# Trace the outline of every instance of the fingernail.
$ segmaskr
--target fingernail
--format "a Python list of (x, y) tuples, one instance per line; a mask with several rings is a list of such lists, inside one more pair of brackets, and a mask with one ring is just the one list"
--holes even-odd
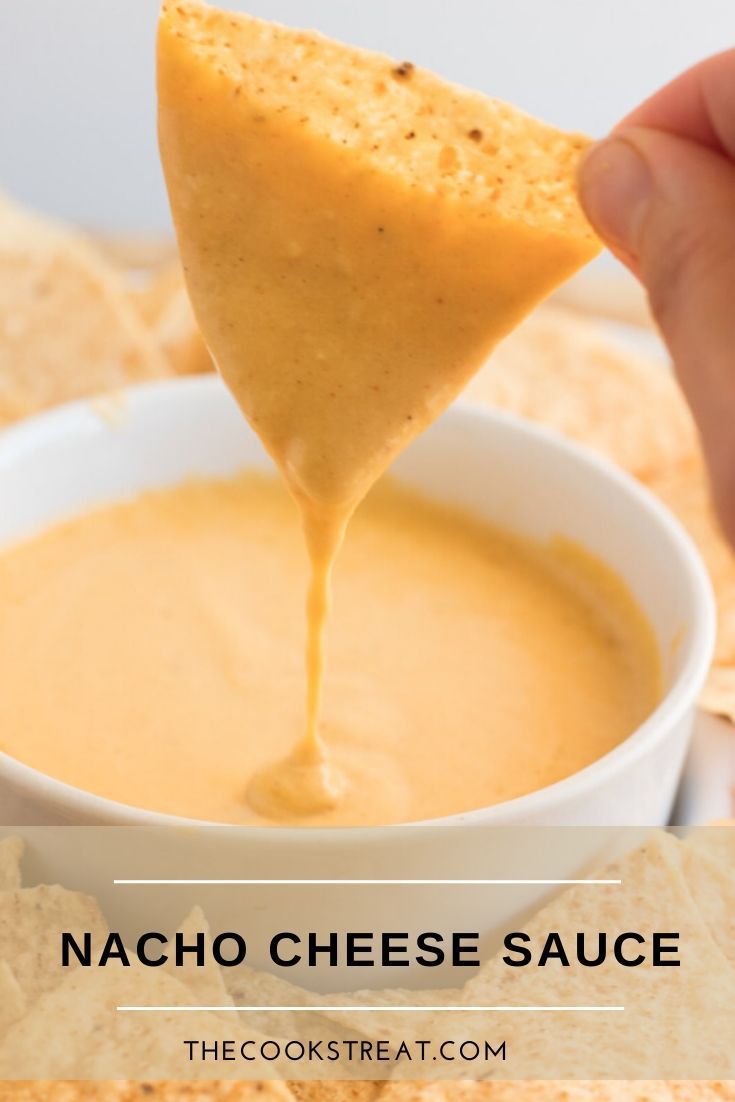
[(653, 190), (653, 181), (647, 162), (632, 143), (623, 138), (616, 137), (605, 140), (591, 147), (583, 159), (579, 171), (579, 185), (581, 201), (587, 215), (600, 236), (633, 256), (637, 256), (641, 229)]

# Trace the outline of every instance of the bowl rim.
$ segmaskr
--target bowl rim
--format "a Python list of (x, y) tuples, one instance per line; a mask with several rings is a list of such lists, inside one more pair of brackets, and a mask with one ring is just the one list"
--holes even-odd
[[(711, 663), (716, 637), (716, 609), (711, 583), (700, 554), (680, 521), (647, 489), (609, 459), (549, 427), (508, 412), (457, 400), (443, 416), (490, 427), (497, 423), (592, 470), (599, 479), (612, 483), (632, 500), (647, 523), (658, 526), (678, 556), (682, 577), (686, 579), (692, 613), (680, 671), (654, 710), (626, 739), (584, 768), (556, 782), (507, 801), (443, 817), (384, 825), (325, 827), (221, 823), (145, 809), (92, 793), (56, 778), (0, 750), (0, 781), (38, 805), (47, 805), (71, 820), (106, 826), (212, 828), (261, 842), (267, 839), (291, 845), (323, 839), (334, 844), (384, 842), (405, 834), (407, 828), (441, 828), (475, 825), (512, 825), (529, 816), (547, 813), (627, 769), (667, 737), (695, 706)], [(101, 421), (99, 397), (70, 402), (38, 414), (0, 431), (0, 468), (29, 452), (44, 440), (73, 435)], [(175, 395), (211, 396), (216, 390), (232, 401), (222, 381), (215, 374), (204, 376), (159, 380), (125, 388), (121, 393), (126, 410), (139, 410)]]

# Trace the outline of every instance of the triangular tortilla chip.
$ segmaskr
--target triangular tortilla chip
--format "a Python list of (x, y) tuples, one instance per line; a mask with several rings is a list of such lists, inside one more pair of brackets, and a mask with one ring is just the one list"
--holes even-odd
[(585, 138), (560, 132), (500, 102), (446, 83), (426, 71), (323, 38), (185, 0), (163, 5), (158, 44), (159, 133), (162, 158), (190, 296), (208, 346), (222, 374), (297, 495), (334, 508), (358, 501), (394, 456), (447, 406), (496, 345), (538, 301), (599, 250), (577, 202), (573, 178)]
[(198, 936), (202, 934), (205, 947), (206, 961), (204, 967), (197, 967), (196, 961), (192, 954), (187, 954), (182, 967), (175, 967), (175, 963), (169, 960), (167, 967), (178, 979), (186, 984), (195, 997), (194, 1001), (198, 1005), (212, 1007), (224, 1007), (233, 1005), (233, 1001), (227, 989), (220, 966), (212, 959), (211, 952), (212, 940), (210, 926), (200, 906), (195, 906), (180, 926), (177, 932), (183, 935), (186, 946), (195, 944)]
[(119, 274), (78, 234), (33, 214), (0, 195), (0, 425), (65, 401), (97, 394), (171, 373), (164, 357), (131, 304)]
[(694, 423), (671, 371), (664, 365), (630, 350), (614, 340), (599, 323), (558, 306), (544, 305), (503, 341), (466, 390), (466, 398), (536, 420), (607, 456), (637, 477), (644, 478), (692, 458), (697, 448)]

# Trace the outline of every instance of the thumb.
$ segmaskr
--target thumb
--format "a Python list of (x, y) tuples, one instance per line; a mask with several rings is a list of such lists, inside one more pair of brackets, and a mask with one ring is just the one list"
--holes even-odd
[(664, 131), (629, 126), (591, 149), (580, 168), (580, 196), (589, 219), (614, 252), (637, 274), (647, 288), (653, 313), (669, 348), (679, 378), (700, 429), (712, 479), (715, 498), (726, 533), (735, 543), (735, 165), (718, 152)]

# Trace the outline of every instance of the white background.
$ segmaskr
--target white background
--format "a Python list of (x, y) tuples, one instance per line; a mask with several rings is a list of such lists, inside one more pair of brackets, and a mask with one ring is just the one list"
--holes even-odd
[[(301, 26), (314, 26), (326, 33), (427, 65), (449, 77), (514, 102), (553, 123), (599, 135), (636, 102), (687, 65), (735, 42), (735, 2), (728, 0), (223, 0), (224, 5)], [(0, 0), (0, 186), (45, 210), (92, 227), (114, 229), (153, 229), (167, 225), (167, 211), (156, 154), (153, 47), (158, 0)]]

